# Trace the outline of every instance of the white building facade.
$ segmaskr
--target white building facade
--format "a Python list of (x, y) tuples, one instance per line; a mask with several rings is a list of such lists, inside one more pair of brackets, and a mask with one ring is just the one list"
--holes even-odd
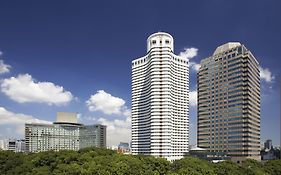
[(52, 124), (34, 123), (25, 123), (25, 129), (26, 151), (29, 152), (40, 152), (52, 150), (56, 151), (65, 150), (73, 150), (77, 151), (83, 148), (92, 147), (106, 147), (106, 126), (98, 124), (96, 125), (86, 125), (77, 123), (77, 113), (63, 113), (59, 112), (57, 115), (57, 121)]
[(25, 150), (25, 140), (23, 139), (18, 140), (10, 138), (8, 139), (4, 139), (0, 140), (0, 151), (2, 150), (6, 151), (21, 152), (25, 152), (26, 148)]
[(150, 155), (158, 157), (163, 157), (169, 160), (174, 160), (182, 158), (188, 151), (189, 137), (189, 77), (188, 60), (174, 54), (173, 38), (169, 33), (159, 32), (148, 37), (147, 42), (147, 55), (132, 61), (132, 154), (137, 154)]

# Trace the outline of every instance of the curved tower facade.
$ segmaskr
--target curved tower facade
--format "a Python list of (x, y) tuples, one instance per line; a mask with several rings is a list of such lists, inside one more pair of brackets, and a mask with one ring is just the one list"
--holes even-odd
[(147, 42), (147, 55), (132, 61), (132, 153), (137, 154), (150, 155), (158, 157), (164, 157), (170, 160), (174, 160), (182, 158), (188, 151), (189, 129), (189, 79), (188, 60), (175, 55), (173, 51), (173, 38), (169, 33), (159, 32), (148, 37)]

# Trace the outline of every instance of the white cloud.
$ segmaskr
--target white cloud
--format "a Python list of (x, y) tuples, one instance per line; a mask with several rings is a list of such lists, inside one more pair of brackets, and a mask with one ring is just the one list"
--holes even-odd
[(189, 63), (189, 67), (191, 67), (194, 71), (198, 72), (201, 66), (201, 65), (195, 62), (191, 61)]
[(124, 120), (120, 120), (116, 119), (112, 121), (108, 120), (104, 118), (99, 118), (98, 121), (100, 124), (108, 126), (107, 127), (107, 145), (110, 146), (119, 146), (117, 145), (121, 142), (127, 142), (129, 143), (131, 139), (131, 119), (132, 118), (128, 117)]
[(18, 134), (23, 135), (24, 135), (24, 124), (27, 123), (40, 123), (51, 124), (51, 122), (45, 120), (41, 120), (30, 115), (27, 115), (19, 113), (14, 113), (5, 109), (4, 107), (0, 107), (0, 125), (9, 126), (7, 125), (11, 126), (11, 125), (15, 127), (17, 129), (15, 130)]
[(69, 102), (73, 99), (71, 92), (67, 91), (65, 91), (63, 87), (59, 86), (56, 85), (50, 82), (38, 82), (32, 78), (32, 76), (28, 74), (24, 74), (22, 75), (18, 75), (18, 77), (12, 77), (1, 81), (1, 91), (10, 98), (15, 101), (21, 103), (33, 102), (42, 103), (46, 103), (49, 105), (61, 105), (65, 104)]
[(197, 91), (196, 90), (194, 91), (190, 91), (189, 94), (189, 102), (191, 106), (196, 106), (197, 104)]
[(109, 115), (113, 114), (129, 116), (130, 115), (130, 111), (125, 105), (125, 101), (122, 99), (118, 97), (115, 97), (108, 93), (103, 90), (98, 90), (96, 94), (90, 96), (89, 100), (86, 101), (89, 111), (99, 111), (104, 113), (105, 114)]
[[(131, 112), (125, 104), (125, 101), (121, 98), (113, 96), (103, 90), (98, 90), (95, 94), (90, 97), (86, 102), (87, 105), (89, 110), (93, 112), (97, 111), (101, 112), (105, 114), (105, 116), (97, 118), (87, 116), (85, 119), (90, 121), (94, 121), (95, 123), (99, 123), (107, 126), (107, 145), (110, 146), (116, 146), (121, 142), (130, 142), (131, 138)], [(119, 118), (112, 119), (108, 119), (108, 115), (113, 115), (111, 114), (115, 114), (114, 116)]]
[[(10, 70), (11, 66), (7, 64), (5, 64), (3, 60), (0, 60), (0, 74), (2, 74), (10, 72)], [(3, 52), (0, 52), (0, 57), (2, 53)]]
[(198, 72), (200, 67), (200, 64), (197, 63), (193, 61), (190, 61), (190, 59), (191, 59), (196, 56), (197, 56), (198, 52), (198, 49), (193, 47), (189, 48), (185, 48), (183, 52), (180, 52), (179, 56), (185, 58), (189, 60), (189, 67), (195, 71)]
[(275, 78), (272, 74), (268, 68), (264, 68), (260, 67), (260, 77), (261, 79), (267, 81), (265, 82), (271, 83), (274, 79)]
[(50, 124), (51, 122), (43, 120), (38, 119), (30, 115), (27, 115), (19, 113), (14, 113), (7, 110), (3, 107), (0, 107), (0, 125), (11, 124), (15, 124), (15, 125), (19, 124), (30, 123), (41, 123)]
[(189, 48), (185, 48), (183, 52), (180, 52), (179, 56), (183, 57), (187, 59), (190, 59), (196, 56), (197, 56), (198, 52), (198, 49), (193, 47)]

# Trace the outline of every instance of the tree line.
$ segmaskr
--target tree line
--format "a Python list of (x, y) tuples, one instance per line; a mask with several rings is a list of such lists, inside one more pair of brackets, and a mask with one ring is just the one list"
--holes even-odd
[(275, 160), (269, 161), (263, 164), (254, 160), (247, 160), (240, 164), (234, 163), (230, 161), (226, 161), (217, 163), (213, 163), (200, 159), (192, 157), (188, 157), (172, 162), (172, 163), (163, 158), (157, 158), (150, 156), (138, 156), (118, 154), (118, 153), (112, 150), (97, 148), (88, 148), (78, 151), (58, 151), (60, 152), (51, 151), (36, 153), (16, 153), (8, 151), (0, 151), (0, 174), (3, 175), (203, 175), (245, 175), (281, 175), (281, 160)]

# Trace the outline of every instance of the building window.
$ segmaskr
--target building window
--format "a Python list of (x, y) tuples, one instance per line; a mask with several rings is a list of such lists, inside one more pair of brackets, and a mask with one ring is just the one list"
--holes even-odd
[(169, 44), (169, 40), (165, 40), (165, 43), (168, 44)]
[(152, 44), (156, 44), (156, 40), (154, 40), (153, 39)]

